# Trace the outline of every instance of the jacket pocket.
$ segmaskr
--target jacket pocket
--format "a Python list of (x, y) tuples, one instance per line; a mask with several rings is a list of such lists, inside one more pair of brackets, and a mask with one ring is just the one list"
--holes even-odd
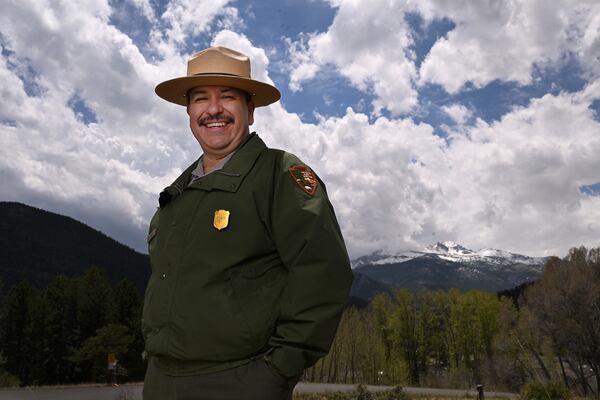
[(156, 242), (156, 237), (158, 233), (158, 228), (155, 226), (150, 226), (147, 237), (147, 241), (149, 253), (152, 250)]
[(255, 280), (262, 288), (270, 288), (275, 286), (285, 275), (286, 271), (279, 261), (276, 263), (266, 264), (258, 266), (252, 266), (243, 269), (242, 276), (249, 280)]
[(151, 271), (154, 271), (155, 269), (153, 264), (155, 250), (157, 243), (158, 227), (150, 225), (147, 238), (148, 252), (149, 256), (149, 260)]
[(252, 337), (252, 347), (255, 352), (263, 350), (274, 330), (280, 307), (279, 300), (281, 290), (277, 287), (277, 283), (282, 281), (280, 274), (286, 274), (282, 267), (273, 266), (259, 268), (253, 267), (245, 268), (240, 272), (231, 275), (230, 280), (234, 294), (234, 298), (242, 315), (241, 315)]

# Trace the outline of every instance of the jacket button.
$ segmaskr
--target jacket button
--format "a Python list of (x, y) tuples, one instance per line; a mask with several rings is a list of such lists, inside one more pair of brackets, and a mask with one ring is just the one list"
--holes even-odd
[(172, 221), (171, 225), (174, 226), (176, 226), (176, 221)]
[(161, 279), (165, 279), (167, 275), (164, 273), (161, 275)]

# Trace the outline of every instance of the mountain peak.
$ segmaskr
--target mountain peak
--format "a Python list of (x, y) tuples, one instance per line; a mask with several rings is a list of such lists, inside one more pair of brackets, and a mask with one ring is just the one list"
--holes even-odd
[(442, 242), (437, 242), (436, 244), (425, 247), (425, 252), (432, 253), (452, 255), (471, 255), (475, 252), (455, 242), (451, 241), (444, 241)]

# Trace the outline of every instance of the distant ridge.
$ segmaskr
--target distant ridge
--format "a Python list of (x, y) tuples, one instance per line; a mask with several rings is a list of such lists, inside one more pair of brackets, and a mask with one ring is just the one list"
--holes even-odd
[(44, 287), (57, 275), (73, 276), (80, 275), (87, 269), (93, 265), (106, 270), (109, 278), (114, 283), (126, 278), (143, 293), (150, 271), (148, 256), (137, 252), (102, 233), (72, 218), (43, 210), (16, 202), (0, 202), (0, 275), (5, 288), (25, 280), (38, 287)]
[(350, 294), (350, 297), (362, 299), (366, 301), (371, 301), (378, 293), (385, 293), (392, 297), (394, 291), (394, 287), (373, 279), (366, 275), (353, 269), (354, 277)]

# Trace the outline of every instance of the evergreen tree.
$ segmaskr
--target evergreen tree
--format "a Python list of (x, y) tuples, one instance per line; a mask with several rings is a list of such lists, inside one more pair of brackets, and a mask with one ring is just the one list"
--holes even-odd
[(19, 377), (21, 383), (25, 385), (43, 382), (41, 374), (39, 362), (43, 360), (43, 327), (44, 323), (41, 319), (41, 313), (35, 308), (41, 306), (39, 292), (27, 283), (23, 282), (11, 288), (5, 299), (1, 330), (1, 341), (0, 346), (5, 362), (5, 367), (8, 372)]
[(138, 309), (140, 305), (140, 297), (137, 290), (129, 280), (123, 278), (117, 285), (114, 290), (114, 297), (113, 301), (115, 310), (114, 321), (115, 323), (127, 326), (139, 326), (138, 313)]
[(114, 290), (114, 295), (115, 315), (114, 322), (127, 327), (129, 332), (133, 337), (132, 343), (128, 346), (128, 350), (121, 355), (121, 365), (126, 366), (129, 380), (143, 380), (145, 371), (145, 365), (142, 357), (142, 353), (144, 349), (144, 343), (141, 328), (141, 310), (142, 308), (141, 299), (136, 288), (129, 280), (124, 279), (118, 284)]
[(76, 378), (73, 363), (68, 360), (74, 349), (79, 347), (80, 330), (78, 320), (78, 299), (77, 295), (78, 283), (77, 279), (60, 276), (53, 279), (45, 291), (45, 297), (48, 303), (47, 330), (47, 341), (49, 350), (47, 366), (48, 382), (52, 384), (73, 382)]
[(97, 330), (106, 325), (112, 320), (114, 313), (114, 307), (112, 290), (105, 271), (97, 267), (93, 266), (87, 270), (83, 276), (78, 280), (78, 315), (80, 339), (82, 342), (88, 338), (94, 336)]
[[(112, 290), (105, 271), (97, 267), (93, 266), (87, 270), (83, 276), (78, 279), (78, 309), (77, 318), (79, 325), (79, 335), (78, 342), (80, 346), (89, 338), (96, 336), (97, 330), (109, 324), (112, 320), (114, 316), (114, 307)], [(77, 380), (82, 381), (94, 381), (94, 366), (91, 359), (79, 356), (80, 350), (69, 359), (76, 362), (76, 372)]]
[(79, 350), (74, 353), (72, 360), (86, 365), (90, 365), (90, 369), (89, 373), (93, 382), (104, 381), (108, 381), (107, 370), (107, 357), (109, 353), (115, 354), (117, 360), (120, 360), (122, 356), (128, 352), (129, 346), (134, 340), (134, 336), (130, 334), (128, 327), (117, 324), (109, 324), (98, 329), (95, 336), (90, 337), (84, 341)]

